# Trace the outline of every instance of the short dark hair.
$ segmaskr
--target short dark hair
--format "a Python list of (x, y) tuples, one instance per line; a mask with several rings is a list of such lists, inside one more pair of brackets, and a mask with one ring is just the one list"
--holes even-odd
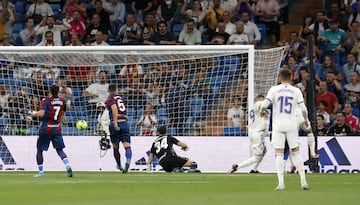
[(286, 80), (290, 80), (291, 78), (291, 72), (288, 70), (282, 70), (281, 69), (280, 74), (281, 79)]
[(322, 114), (318, 114), (317, 117), (319, 117), (323, 120), (325, 120), (324, 116)]
[(108, 88), (108, 92), (111, 93), (112, 93), (116, 92), (117, 88), (118, 87), (114, 84), (109, 84)]
[(50, 87), (50, 92), (52, 96), (57, 96), (59, 91), (59, 86), (56, 84), (52, 84)]
[(157, 133), (160, 135), (165, 135), (167, 131), (167, 129), (165, 125), (160, 125), (162, 126), (158, 126), (157, 129)]
[(321, 104), (325, 106), (326, 108), (328, 104), (327, 101), (323, 100), (322, 100), (318, 102), (320, 103), (318, 104)]
[(157, 23), (157, 27), (158, 27), (162, 24), (164, 24), (166, 27), (167, 25), (166, 21), (162, 20)]

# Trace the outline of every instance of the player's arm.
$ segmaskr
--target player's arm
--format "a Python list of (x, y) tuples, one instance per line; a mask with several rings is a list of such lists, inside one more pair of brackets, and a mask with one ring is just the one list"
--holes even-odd
[(45, 114), (45, 110), (42, 109), (38, 111), (32, 111), (31, 114), (33, 117), (43, 117)]
[(153, 160), (154, 156), (154, 154), (150, 152), (147, 164), (147, 171), (150, 171), (151, 169), (151, 164)]
[(268, 108), (271, 103), (271, 102), (270, 100), (266, 98), (261, 104), (260, 111), (262, 116), (267, 116), (269, 114), (268, 109)]
[(114, 104), (112, 105), (111, 106), (113, 118), (114, 128), (117, 130), (119, 130), (118, 123), (117, 124), (118, 116), (118, 109), (116, 105)]
[(185, 151), (188, 150), (189, 146), (188, 148), (188, 145), (180, 141), (179, 140), (176, 144), (176, 145), (181, 147), (181, 149)]
[(303, 118), (304, 119), (306, 120), (303, 122), (303, 126), (304, 125), (306, 129), (310, 129), (310, 126), (308, 116), (308, 112), (306, 107), (304, 103), (305, 102), (303, 102), (299, 104), (299, 108), (300, 107)]

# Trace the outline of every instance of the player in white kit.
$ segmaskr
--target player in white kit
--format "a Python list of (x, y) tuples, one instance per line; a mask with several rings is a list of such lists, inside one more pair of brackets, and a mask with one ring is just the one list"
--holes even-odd
[(250, 173), (259, 173), (258, 169), (257, 169), (264, 156), (266, 152), (266, 147), (264, 141), (265, 141), (265, 137), (267, 133), (269, 121), (268, 115), (262, 111), (261, 107), (265, 96), (259, 95), (255, 99), (254, 109), (250, 111), (250, 118), (248, 129), (249, 127), (249, 138), (251, 146), (251, 157), (239, 164), (233, 164), (231, 170), (229, 170), (229, 173), (233, 173), (237, 171), (237, 169), (249, 166), (254, 164), (254, 166)]
[(298, 124), (296, 120), (296, 109), (300, 109), (303, 117), (305, 119), (304, 126), (308, 127), (308, 114), (307, 109), (304, 103), (304, 99), (301, 90), (291, 85), (291, 72), (287, 70), (282, 70), (280, 73), (280, 80), (281, 84), (271, 87), (262, 105), (262, 109), (265, 113), (269, 105), (272, 103), (273, 110), (272, 115), (272, 145), (274, 146), (276, 155), (275, 161), (278, 179), (278, 185), (275, 190), (285, 190), (284, 173), (284, 156), (285, 140), (287, 140), (295, 165), (298, 170), (300, 177), (302, 189), (306, 190), (310, 189), (306, 181), (303, 160), (300, 153), (299, 147)]

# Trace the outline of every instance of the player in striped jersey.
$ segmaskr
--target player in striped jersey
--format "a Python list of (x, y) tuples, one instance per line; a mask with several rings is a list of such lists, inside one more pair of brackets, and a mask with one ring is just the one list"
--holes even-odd
[(55, 84), (50, 86), (50, 96), (42, 99), (39, 111), (32, 111), (31, 115), (35, 117), (41, 117), (42, 121), (39, 130), (39, 136), (37, 140), (37, 151), (36, 158), (38, 166), (39, 173), (33, 177), (44, 177), (43, 164), (43, 151), (47, 151), (49, 147), (50, 142), (52, 142), (53, 146), (56, 150), (57, 153), (64, 163), (66, 167), (68, 177), (72, 177), (73, 175), (71, 167), (68, 160), (67, 156), (63, 150), (65, 147), (63, 140), (61, 129), (61, 117), (63, 113), (66, 109), (66, 101), (62, 98), (58, 96), (59, 86)]
[[(107, 99), (105, 103), (108, 110), (109, 110), (110, 120), (109, 131), (110, 129), (110, 138), (112, 143), (113, 149), (113, 153), (115, 160), (117, 164), (117, 168), (123, 172), (123, 173), (127, 173), (129, 168), (132, 156), (131, 144), (130, 135), (130, 127), (127, 120), (126, 103), (125, 99), (117, 93), (117, 89), (115, 84), (110, 84), (108, 88), (108, 93), (110, 94)], [(122, 142), (125, 151), (126, 161), (124, 169), (122, 167), (120, 158), (119, 145), (120, 142)]]
[(262, 110), (265, 112), (270, 104), (273, 103), (273, 118), (272, 145), (274, 146), (276, 155), (276, 160), (275, 158), (278, 180), (278, 185), (275, 190), (285, 190), (284, 175), (284, 153), (285, 141), (288, 142), (292, 157), (300, 175), (301, 187), (305, 190), (310, 189), (306, 181), (305, 172), (302, 158), (300, 152), (299, 147), (298, 124), (296, 120), (296, 109), (300, 109), (304, 120), (304, 126), (309, 128), (308, 119), (308, 114), (307, 109), (304, 103), (304, 99), (301, 90), (291, 85), (291, 72), (287, 70), (282, 70), (280, 73), (280, 85), (272, 86), (262, 104)]
[(266, 152), (266, 147), (264, 141), (265, 141), (265, 137), (267, 133), (269, 122), (268, 114), (262, 112), (261, 106), (265, 96), (260, 95), (255, 98), (254, 110), (250, 111), (250, 116), (251, 120), (249, 122), (249, 138), (251, 145), (251, 157), (239, 164), (234, 164), (229, 172), (229, 173), (233, 173), (240, 168), (246, 167), (254, 164), (254, 166), (250, 173), (259, 173), (258, 169), (257, 169), (264, 156)]

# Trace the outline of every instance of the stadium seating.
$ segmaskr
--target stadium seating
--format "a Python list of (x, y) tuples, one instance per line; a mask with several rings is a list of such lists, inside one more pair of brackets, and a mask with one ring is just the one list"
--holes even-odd
[(224, 127), (223, 130), (223, 136), (240, 136), (242, 135), (241, 130), (239, 127)]
[(13, 33), (19, 33), (23, 28), (24, 27), (22, 22), (18, 23), (15, 23), (13, 26)]
[(180, 34), (180, 33), (182, 30), (184, 26), (183, 24), (174, 24), (172, 28), (172, 33), (178, 38)]
[(25, 5), (23, 1), (17, 1), (15, 5), (15, 10), (17, 14), (21, 14), (24, 13), (25, 10), (23, 9), (25, 9)]
[(261, 35), (261, 41), (259, 43), (260, 45), (264, 43), (266, 36), (266, 28), (265, 24), (256, 24), (257, 27)]

